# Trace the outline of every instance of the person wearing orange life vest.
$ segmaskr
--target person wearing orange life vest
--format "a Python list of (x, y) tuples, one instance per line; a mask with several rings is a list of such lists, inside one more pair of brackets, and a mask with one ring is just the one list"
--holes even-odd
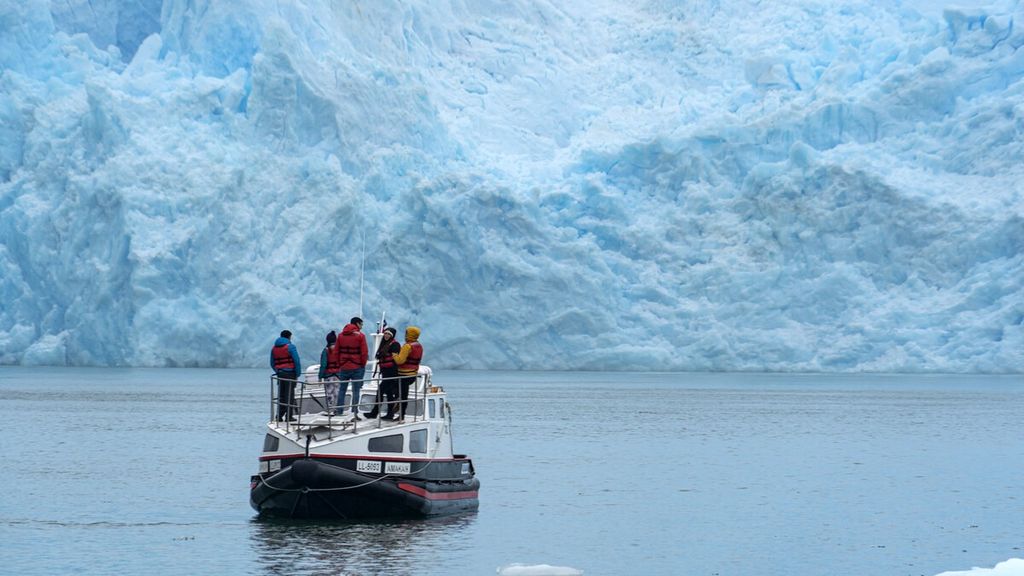
[(340, 350), (336, 344), (337, 336), (333, 330), (326, 335), (326, 345), (321, 355), (318, 377), (320, 381), (324, 382), (326, 413), (331, 415), (335, 414), (338, 392), (341, 376), (341, 357)]
[(278, 401), (277, 420), (291, 419), (296, 410), (292, 405), (294, 401), (294, 392), (297, 376), (301, 371), (301, 366), (296, 347), (290, 341), (292, 334), (289, 330), (283, 330), (271, 350), (270, 363), (278, 380)]
[(352, 407), (353, 419), (362, 420), (358, 411), (361, 390), (365, 372), (365, 367), (368, 360), (368, 350), (365, 337), (360, 331), (364, 321), (358, 317), (353, 317), (337, 339), (337, 346), (340, 352), (340, 376), (341, 382), (338, 395), (338, 405), (344, 414), (345, 398), (349, 382), (352, 386)]
[(409, 387), (415, 384), (419, 368), (423, 355), (423, 348), (418, 340), (421, 333), (420, 328), (413, 326), (407, 326), (405, 333), (405, 342), (402, 346), (399, 353), (392, 355), (398, 367), (399, 380), (401, 392), (400, 413), (399, 422), (404, 422), (408, 401)]

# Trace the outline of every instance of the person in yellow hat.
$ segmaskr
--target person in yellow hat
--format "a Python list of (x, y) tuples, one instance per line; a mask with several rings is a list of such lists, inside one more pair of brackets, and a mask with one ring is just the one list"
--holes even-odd
[(408, 401), (409, 389), (415, 383), (419, 367), (423, 357), (423, 348), (419, 341), (421, 332), (419, 328), (414, 326), (408, 326), (405, 332), (405, 341), (398, 354), (393, 355), (395, 362), (398, 366), (401, 399), (399, 422), (404, 421)]

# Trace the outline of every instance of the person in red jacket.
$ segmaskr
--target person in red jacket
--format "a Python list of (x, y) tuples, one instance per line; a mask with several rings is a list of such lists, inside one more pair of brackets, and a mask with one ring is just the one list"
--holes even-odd
[(361, 390), (365, 373), (365, 367), (368, 360), (368, 351), (365, 337), (360, 331), (364, 321), (358, 317), (353, 317), (343, 330), (336, 342), (340, 358), (340, 370), (339, 375), (341, 381), (338, 394), (338, 405), (340, 412), (344, 414), (346, 393), (350, 381), (352, 386), (352, 402), (351, 409), (354, 420), (362, 420), (358, 411)]

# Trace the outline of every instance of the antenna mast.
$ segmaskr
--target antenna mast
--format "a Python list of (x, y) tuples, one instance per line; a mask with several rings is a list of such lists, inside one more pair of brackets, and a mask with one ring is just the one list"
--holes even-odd
[(363, 293), (364, 279), (365, 257), (365, 232), (361, 230), (361, 237), (362, 243), (361, 256), (360, 279), (360, 287), (359, 310), (359, 317), (363, 317)]

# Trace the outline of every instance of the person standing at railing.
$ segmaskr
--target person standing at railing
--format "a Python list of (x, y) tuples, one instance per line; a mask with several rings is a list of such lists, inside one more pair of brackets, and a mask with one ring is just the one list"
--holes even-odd
[(421, 333), (419, 328), (414, 326), (407, 326), (405, 333), (405, 342), (401, 347), (399, 353), (393, 356), (397, 366), (397, 370), (400, 377), (401, 398), (399, 422), (403, 422), (407, 408), (409, 389), (416, 381), (419, 367), (423, 356), (423, 348), (418, 339)]
[(384, 329), (381, 343), (375, 355), (377, 366), (380, 371), (381, 378), (376, 397), (376, 402), (372, 411), (365, 415), (369, 418), (377, 418), (382, 400), (387, 399), (387, 412), (384, 418), (388, 420), (393, 419), (397, 408), (396, 403), (399, 394), (398, 369), (393, 356), (400, 352), (401, 347), (395, 339), (396, 331), (392, 326)]
[(338, 397), (338, 405), (344, 414), (345, 402), (345, 397), (349, 383), (352, 383), (352, 411), (354, 420), (361, 420), (358, 410), (362, 384), (365, 374), (365, 368), (368, 358), (368, 351), (365, 337), (360, 331), (364, 321), (358, 317), (353, 317), (348, 325), (346, 325), (337, 341), (340, 357), (340, 376), (341, 382)]
[(278, 381), (278, 401), (277, 420), (292, 419), (295, 409), (292, 405), (294, 401), (294, 392), (297, 376), (301, 371), (300, 359), (296, 348), (290, 341), (292, 334), (289, 330), (283, 330), (271, 350), (270, 362)]
[(334, 329), (326, 335), (326, 345), (321, 355), (318, 377), (320, 381), (324, 382), (326, 412), (331, 415), (336, 414), (337, 399), (341, 376), (341, 361), (340, 350), (336, 344), (337, 336)]

